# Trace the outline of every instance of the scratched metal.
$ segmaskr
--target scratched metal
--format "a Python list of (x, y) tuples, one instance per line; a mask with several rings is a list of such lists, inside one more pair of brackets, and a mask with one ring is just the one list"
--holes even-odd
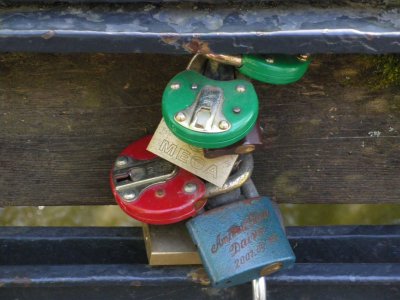
[(175, 4), (171, 3), (153, 4), (99, 5), (52, 5), (6, 6), (0, 9), (0, 51), (69, 52), (125, 52), (184, 53), (200, 51), (226, 53), (271, 53), (275, 52), (288, 53), (377, 53), (400, 52), (400, 30), (399, 5), (398, 1), (388, 2), (392, 5), (378, 4), (382, 1), (375, 1), (371, 4), (344, 1), (334, 5), (328, 1), (305, 5), (301, 0), (292, 5), (283, 0), (273, 4), (266, 2), (258, 3), (234, 4)]

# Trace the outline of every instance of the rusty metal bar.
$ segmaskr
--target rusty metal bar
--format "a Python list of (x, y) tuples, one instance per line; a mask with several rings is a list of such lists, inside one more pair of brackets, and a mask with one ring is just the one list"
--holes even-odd
[(0, 10), (0, 51), (53, 52), (140, 52), (177, 54), (197, 52), (196, 51), (233, 54), (242, 53), (374, 53), (400, 52), (400, 37), (399, 8), (397, 2), (381, 4), (377, 1), (359, 4), (359, 1), (329, 1), (315, 2), (300, 1), (294, 2), (280, 1), (272, 5), (268, 1), (262, 2), (224, 3), (193, 3), (179, 4), (161, 1), (151, 3), (111, 4), (80, 4), (68, 5), (32, 4), (20, 6), (11, 1), (6, 2), (15, 4), (3, 6)]
[[(17, 228), (3, 227), (0, 231), (0, 299), (7, 299), (86, 299), (143, 299), (167, 295), (171, 299), (184, 299), (189, 293), (192, 299), (251, 299), (251, 286), (248, 284), (224, 290), (216, 290), (201, 284), (204, 274), (198, 266), (176, 267), (148, 267), (140, 228)], [(274, 274), (267, 279), (269, 299), (298, 299), (306, 296), (312, 299), (398, 299), (400, 295), (400, 226), (338, 226), (336, 227), (288, 227), (287, 234), (297, 256), (297, 264), (291, 270)]]

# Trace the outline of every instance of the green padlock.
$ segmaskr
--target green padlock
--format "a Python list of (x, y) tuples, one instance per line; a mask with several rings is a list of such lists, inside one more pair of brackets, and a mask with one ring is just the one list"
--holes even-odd
[(301, 79), (307, 70), (311, 61), (307, 55), (303, 55), (297, 56), (278, 54), (266, 56), (256, 55), (249, 55), (237, 56), (213, 54), (206, 54), (205, 56), (210, 59), (235, 66), (241, 73), (253, 79), (266, 83), (280, 85), (293, 83)]
[(231, 145), (245, 137), (251, 130), (256, 122), (258, 114), (258, 98), (253, 85), (249, 82), (244, 80), (218, 81), (210, 79), (192, 70), (186, 70), (176, 75), (168, 84), (163, 94), (162, 105), (162, 113), (166, 123), (170, 130), (180, 139), (189, 144), (202, 148), (221, 148)]

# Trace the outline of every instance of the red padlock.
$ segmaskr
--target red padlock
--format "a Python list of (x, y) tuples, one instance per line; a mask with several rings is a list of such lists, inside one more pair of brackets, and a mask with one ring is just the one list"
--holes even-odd
[(187, 171), (176, 166), (146, 150), (152, 136), (150, 135), (144, 137), (133, 143), (123, 150), (115, 162), (111, 172), (110, 180), (113, 193), (116, 200), (125, 213), (138, 220), (150, 224), (157, 224), (161, 225), (175, 223), (186, 219), (197, 214), (197, 212), (203, 208), (207, 200), (204, 196), (206, 192), (206, 187), (204, 182), (196, 176)]

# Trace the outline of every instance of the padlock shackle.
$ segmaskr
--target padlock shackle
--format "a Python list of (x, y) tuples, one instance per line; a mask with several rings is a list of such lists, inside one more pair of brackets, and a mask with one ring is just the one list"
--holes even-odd
[(204, 56), (211, 60), (224, 64), (231, 65), (235, 67), (239, 68), (242, 66), (243, 62), (242, 56), (238, 55), (227, 55), (223, 54), (207, 53), (209, 54), (204, 54)]
[[(209, 59), (223, 64), (231, 65), (237, 68), (238, 68), (242, 67), (243, 63), (243, 56), (241, 55), (229, 55), (223, 54), (208, 53), (202, 55)], [(306, 62), (310, 59), (310, 55), (308, 54), (299, 54), (301, 55), (297, 55), (297, 59), (301, 61)], [(199, 54), (196, 54), (192, 60), (195, 60), (196, 58)]]
[(241, 188), (242, 193), (244, 197), (248, 199), (251, 198), (255, 198), (260, 196), (258, 191), (252, 179), (249, 179)]
[(210, 198), (221, 194), (226, 193), (241, 187), (251, 176), (253, 171), (254, 166), (254, 162), (252, 154), (246, 154), (241, 156), (242, 160), (237, 171), (232, 175), (230, 176), (222, 187), (219, 187), (211, 183), (206, 183), (206, 190), (205, 197)]
[[(246, 182), (245, 182), (241, 188), (242, 193), (245, 198), (256, 198), (260, 196), (254, 183), (252, 179), (250, 179)], [(275, 201), (271, 201), (273, 207), (277, 215), (282, 228), (285, 233), (286, 229), (284, 223), (282, 214), (279, 208), (279, 206)]]
[(260, 277), (260, 278), (252, 280), (253, 299), (254, 300), (267, 300), (267, 289), (265, 277)]
[(208, 59), (204, 56), (198, 53), (194, 55), (189, 62), (186, 68), (186, 70), (192, 70), (196, 71), (200, 73), (203, 73), (203, 68), (207, 60)]

